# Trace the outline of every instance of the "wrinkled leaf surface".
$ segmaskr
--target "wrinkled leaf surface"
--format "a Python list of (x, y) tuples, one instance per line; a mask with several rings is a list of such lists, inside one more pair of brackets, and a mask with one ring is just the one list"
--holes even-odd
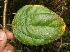
[(13, 25), (13, 32), (15, 36), (18, 40), (24, 44), (29, 45), (37, 45), (35, 46), (46, 44), (58, 39), (59, 38), (62, 36), (65, 30), (65, 24), (62, 18), (60, 18), (57, 14), (45, 7), (41, 5), (25, 5), (27, 6), (23, 6), (17, 13), (14, 18), (12, 23)]

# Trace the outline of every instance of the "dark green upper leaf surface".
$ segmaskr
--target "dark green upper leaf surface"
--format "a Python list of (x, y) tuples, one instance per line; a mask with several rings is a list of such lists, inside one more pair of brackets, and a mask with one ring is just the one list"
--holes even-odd
[(24, 44), (29, 45), (38, 45), (36, 46), (46, 44), (55, 40), (61, 37), (65, 30), (65, 24), (62, 18), (61, 19), (58, 15), (47, 8), (41, 5), (28, 5), (24, 6), (18, 11), (13, 20), (12, 24), (14, 25), (13, 28), (13, 32), (16, 38)]

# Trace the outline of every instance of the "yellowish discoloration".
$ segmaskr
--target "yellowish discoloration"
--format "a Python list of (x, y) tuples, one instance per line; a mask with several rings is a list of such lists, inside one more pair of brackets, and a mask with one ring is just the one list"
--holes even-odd
[(65, 31), (66, 25), (65, 25), (61, 27), (63, 28), (62, 29)]

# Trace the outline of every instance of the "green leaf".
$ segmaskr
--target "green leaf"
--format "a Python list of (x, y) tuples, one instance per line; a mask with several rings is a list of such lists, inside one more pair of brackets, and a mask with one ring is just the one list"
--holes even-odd
[(14, 18), (12, 23), (13, 25), (13, 32), (15, 36), (18, 40), (24, 44), (29, 45), (37, 45), (35, 46), (46, 44), (58, 39), (59, 38), (62, 36), (65, 30), (65, 26), (66, 26), (62, 18), (60, 18), (57, 14), (45, 7), (41, 5), (25, 5), (27, 6), (23, 6), (17, 13)]

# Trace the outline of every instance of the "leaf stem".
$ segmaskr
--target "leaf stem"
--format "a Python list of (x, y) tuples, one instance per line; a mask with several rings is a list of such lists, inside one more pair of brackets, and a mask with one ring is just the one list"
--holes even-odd
[(3, 30), (5, 33), (6, 27), (6, 16), (7, 8), (8, 0), (5, 0), (4, 2), (4, 6), (3, 17)]
[(7, 26), (12, 26), (13, 28), (13, 25), (11, 24), (7, 24)]

